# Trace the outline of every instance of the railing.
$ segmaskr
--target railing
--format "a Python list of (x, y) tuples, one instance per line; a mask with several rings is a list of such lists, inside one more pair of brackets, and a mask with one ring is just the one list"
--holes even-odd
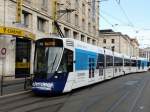
[(18, 81), (12, 80), (8, 81), (7, 79), (7, 81), (4, 79), (9, 78), (15, 77), (15, 75), (3, 76), (2, 74), (1, 78), (0, 83), (0, 90), (1, 88), (0, 93), (1, 97), (2, 96), (4, 92), (4, 88), (10, 86), (22, 84), (24, 84), (23, 88), (24, 90), (28, 90), (31, 89), (33, 77), (33, 74), (29, 74), (31, 75), (25, 75), (25, 76), (22, 80)]

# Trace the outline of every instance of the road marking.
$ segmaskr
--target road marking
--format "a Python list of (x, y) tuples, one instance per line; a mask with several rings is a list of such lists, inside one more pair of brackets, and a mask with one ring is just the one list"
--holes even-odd
[(31, 90), (27, 90), (29, 91), (25, 91), (14, 93), (1, 96), (0, 97), (0, 98), (4, 98), (17, 95), (23, 94), (31, 92)]
[(124, 100), (128, 95), (130, 92), (129, 91), (125, 93), (127, 94), (124, 94), (112, 107), (106, 112), (113, 112), (113, 110), (117, 107), (118, 107), (119, 104), (123, 101), (124, 101)]
[(143, 86), (139, 91), (139, 92), (136, 97), (135, 102), (134, 100), (132, 107), (131, 105), (131, 110), (130, 108), (129, 112), (133, 112), (133, 110), (136, 104), (142, 93), (142, 92), (144, 89), (146, 85), (146, 83), (149, 81), (145, 81), (144, 85)]
[(129, 81), (125, 83), (125, 85), (129, 85), (130, 86), (134, 85), (138, 83), (138, 81)]
[(144, 109), (144, 106), (141, 106), (139, 107), (141, 111), (142, 110)]

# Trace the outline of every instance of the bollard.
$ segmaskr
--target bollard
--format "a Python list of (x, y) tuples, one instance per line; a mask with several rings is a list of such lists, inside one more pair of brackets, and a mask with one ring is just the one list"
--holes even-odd
[(1, 97), (3, 94), (3, 74), (1, 77)]
[(26, 90), (27, 79), (27, 75), (25, 75), (25, 79), (24, 86), (24, 90)]

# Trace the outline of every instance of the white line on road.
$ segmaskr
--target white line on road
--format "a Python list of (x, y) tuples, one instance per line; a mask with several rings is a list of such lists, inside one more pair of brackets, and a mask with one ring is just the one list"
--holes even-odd
[(123, 101), (124, 101), (124, 100), (128, 95), (130, 92), (129, 91), (127, 92), (114, 104), (107, 112), (113, 112), (113, 110), (117, 107), (118, 107), (119, 104)]
[(133, 112), (133, 110), (135, 106), (137, 103), (137, 102), (141, 95), (143, 90), (144, 90), (145, 87), (147, 82), (149, 81), (145, 81), (143, 86), (142, 87), (139, 91), (133, 103), (133, 105), (132, 105), (130, 110), (129, 111), (129, 112)]

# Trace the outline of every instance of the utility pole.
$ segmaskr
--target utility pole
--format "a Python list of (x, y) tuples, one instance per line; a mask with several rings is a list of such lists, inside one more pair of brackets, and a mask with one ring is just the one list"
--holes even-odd
[[(57, 9), (59, 2), (58, 4), (57, 0), (53, 0), (52, 3), (52, 9), (53, 7), (52, 12), (52, 17), (53, 21), (52, 28), (53, 28), (52, 33), (56, 34), (58, 30), (58, 33), (62, 36), (60, 37), (64, 37), (64, 36), (58, 24), (57, 20), (61, 18), (64, 14), (68, 13), (72, 13), (72, 12), (76, 10), (74, 9), (69, 9), (67, 8), (63, 10), (57, 10), (58, 8)], [(58, 17), (57, 16), (58, 13), (62, 13), (63, 14)], [(62, 5), (62, 4), (61, 3), (61, 5)]]

